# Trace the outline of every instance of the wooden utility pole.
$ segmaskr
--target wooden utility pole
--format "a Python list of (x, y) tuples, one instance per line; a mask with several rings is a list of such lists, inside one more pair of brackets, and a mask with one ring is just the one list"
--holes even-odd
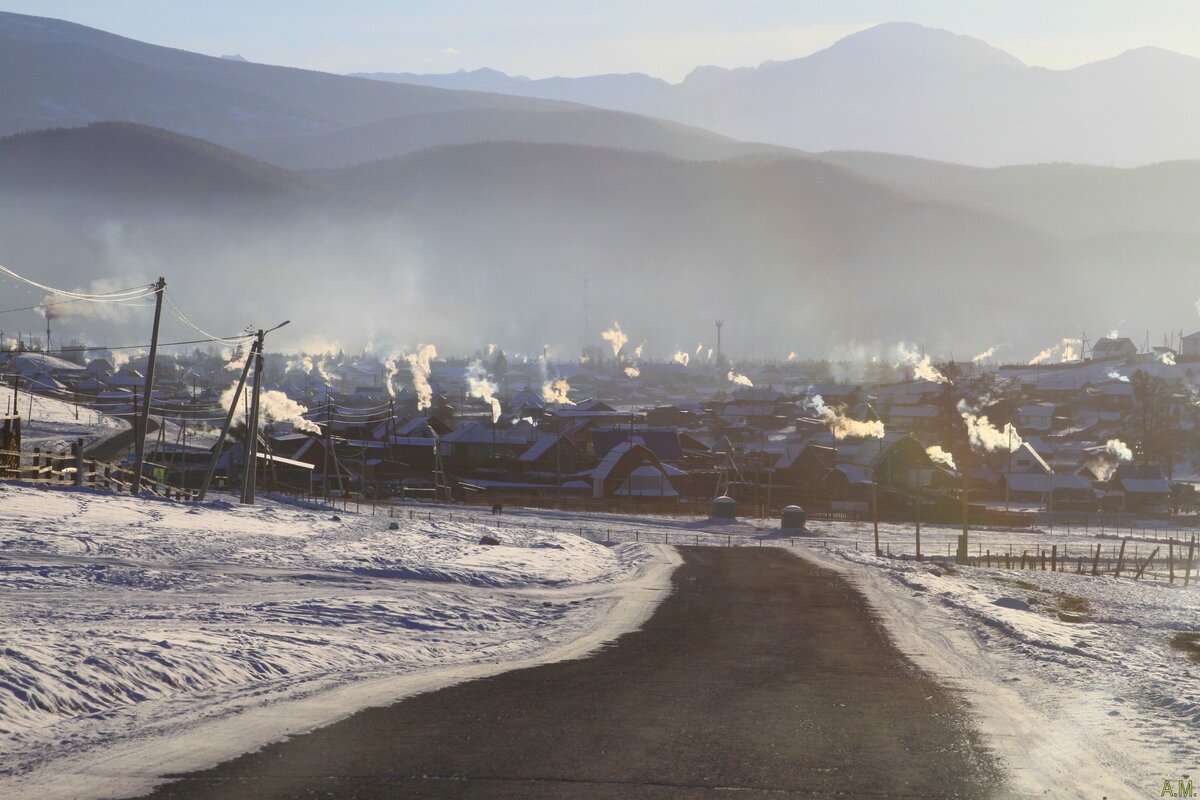
[(959, 564), (964, 565), (968, 563), (969, 541), (969, 455), (970, 451), (969, 446), (964, 455), (962, 470), (962, 535), (960, 541), (958, 557), (955, 561)]
[(873, 472), (871, 477), (872, 495), (871, 499), (874, 533), (874, 548), (876, 557), (882, 557), (882, 552), (880, 547), (879, 534), (879, 522), (877, 500), (876, 479)]
[(144, 399), (145, 403), (142, 413), (134, 420), (135, 440), (135, 462), (131, 485), (131, 495), (140, 493), (144, 459), (145, 441), (147, 430), (154, 383), (154, 375), (160, 325), (163, 294), (166, 286), (164, 277), (159, 277), (155, 287), (155, 306), (149, 355), (145, 377)]
[(205, 499), (220, 456), (222, 447), (229, 432), (248, 373), (258, 345), (256, 341), (252, 346), (241, 374), (238, 385), (233, 394), (231, 402), (217, 442), (214, 446), (207, 470), (197, 500), (201, 502)]
[(917, 475), (915, 515), (915, 537), (916, 559), (919, 562), (923, 561), (921, 549), (921, 532), (922, 510), (922, 483), (920, 466), (918, 464)]
[(254, 362), (254, 377), (250, 412), (248, 421), (247, 442), (245, 450), (246, 460), (244, 472), (244, 479), (242, 504), (254, 505), (257, 474), (257, 459), (258, 431), (262, 377), (264, 363), (263, 352), (264, 331), (260, 329), (256, 335), (256, 351), (252, 353), (251, 358)]

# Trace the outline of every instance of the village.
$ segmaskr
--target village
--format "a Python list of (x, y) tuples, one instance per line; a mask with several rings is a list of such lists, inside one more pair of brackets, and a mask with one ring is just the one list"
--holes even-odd
[[(1200, 332), (1171, 339), (1172, 347), (1138, 347), (1130, 338), (1106, 337), (1085, 348), (1069, 338), (1026, 364), (997, 364), (987, 352), (969, 362), (938, 362), (909, 350), (895, 363), (799, 361), (733, 363), (720, 352), (677, 353), (669, 362), (653, 362), (608, 331), (606, 347), (590, 347), (573, 363), (507, 355), (493, 345), (469, 358), (437, 358), (432, 347), (417, 356), (331, 353), (313, 356), (266, 355), (263, 379), (264, 406), (255, 480), (260, 491), (393, 502), (403, 499), (601, 511), (709, 515), (717, 498), (727, 498), (722, 514), (776, 518), (789, 505), (826, 518), (1034, 526), (1093, 515), (1159, 520), (1195, 515), (1200, 455)], [(213, 459), (213, 450), (245, 352), (195, 349), (157, 358), (143, 470), (148, 477), (183, 490), (200, 489), (211, 469), (213, 488), (239, 488), (245, 473), (245, 413)], [(6, 385), (15, 388), (8, 425), (23, 415), (21, 396), (47, 398), (129, 421), (144, 408), (146, 356), (73, 347), (49, 355), (22, 341), (0, 357)], [(132, 428), (83, 445), (87, 455), (114, 460), (133, 448)], [(71, 449), (72, 439), (36, 443), (38, 457)]]

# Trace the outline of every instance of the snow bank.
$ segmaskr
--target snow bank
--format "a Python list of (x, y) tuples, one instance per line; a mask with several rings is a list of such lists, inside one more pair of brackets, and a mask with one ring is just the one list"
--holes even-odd
[[(959, 688), (980, 715), (984, 733), (1009, 764), (1019, 789), (1033, 793), (1119, 797), (1156, 795), (1165, 777), (1175, 781), (1189, 773), (1200, 756), (1195, 730), (1200, 721), (1200, 664), (1170, 643), (1178, 633), (1200, 634), (1200, 593), (1195, 585), (1186, 590), (1179, 584), (1045, 571), (961, 568), (946, 564), (875, 558), (860, 531), (857, 550), (848, 525), (824, 524), (821, 531), (832, 538), (804, 546), (804, 554), (849, 574), (863, 588), (899, 645), (922, 667)], [(935, 544), (958, 533), (953, 528), (923, 531)], [(1013, 532), (991, 532), (979, 536), (997, 547)], [(1041, 546), (1063, 549), (1064, 537), (1045, 536)], [(1087, 540), (1068, 541), (1073, 551), (1086, 552)]]
[[(497, 531), (478, 518), (396, 519), (400, 530), (389, 530), (392, 519), (293, 507), (270, 501), (251, 508), (221, 503), (191, 506), (121, 497), (85, 490), (55, 491), (0, 484), (0, 795), (91, 796), (145, 790), (161, 772), (197, 768), (299, 730), (327, 723), (366, 705), (541, 659), (576, 656), (641, 623), (667, 589), (674, 554), (649, 545), (606, 546), (535, 526)], [(478, 544), (484, 532), (501, 539), (500, 547)]]

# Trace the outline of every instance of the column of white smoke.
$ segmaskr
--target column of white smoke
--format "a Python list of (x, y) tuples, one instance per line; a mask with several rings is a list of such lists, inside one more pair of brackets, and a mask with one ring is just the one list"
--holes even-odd
[(734, 384), (746, 387), (753, 387), (752, 381), (746, 376), (730, 370), (727, 374), (727, 379)]
[(878, 420), (870, 421), (861, 421), (846, 416), (841, 408), (835, 409), (828, 406), (820, 394), (813, 394), (805, 401), (805, 405), (813, 410), (823, 422), (828, 425), (836, 440), (840, 441), (848, 437), (873, 438), (882, 439), (885, 434), (885, 427), (883, 422)]
[(429, 380), (431, 373), (431, 362), (437, 355), (436, 347), (430, 343), (419, 347), (417, 354), (404, 354), (404, 359), (409, 365), (412, 375), (414, 390), (417, 397), (417, 407), (418, 411), (429, 409), (432, 404), (432, 390)]
[(468, 392), (471, 396), (482, 400), (490, 405), (493, 425), (497, 422), (501, 413), (501, 406), (494, 394), (498, 391), (498, 387), (491, 377), (481, 359), (477, 359), (470, 364), (466, 375)]
[(542, 397), (545, 402), (561, 405), (575, 405), (568, 397), (570, 389), (569, 383), (564, 379), (560, 378), (552, 381), (547, 381), (543, 383), (542, 392)]
[(1014, 426), (1010, 423), (1006, 423), (1003, 429), (996, 428), (985, 415), (979, 415), (976, 409), (969, 406), (963, 399), (956, 405), (966, 425), (971, 446), (975, 451), (990, 452), (1004, 451), (1015, 452), (1024, 442)]
[(947, 379), (937, 368), (933, 366), (929, 355), (921, 355), (917, 349), (902, 342), (896, 348), (901, 365), (911, 367), (915, 378), (919, 380), (926, 380), (938, 383), (948, 383)]
[(972, 358), (972, 363), (978, 363), (993, 356), (996, 350), (996, 346), (992, 346)]
[(952, 454), (937, 445), (933, 445), (926, 448), (926, 453), (934, 462), (942, 464), (952, 470), (956, 469), (956, 465), (954, 460)]
[(628, 342), (628, 337), (622, 331), (618, 322), (614, 321), (611, 328), (600, 333), (602, 339), (610, 344), (614, 358), (617, 358), (622, 350)]
[(1123, 442), (1118, 439), (1109, 439), (1106, 443), (1104, 450), (1088, 459), (1086, 463), (1088, 467), (1099, 480), (1106, 481), (1110, 479), (1115, 471), (1119, 462), (1131, 462), (1133, 458), (1132, 450)]
[(690, 358), (689, 353), (682, 351), (675, 351), (673, 358), (673, 363), (679, 364), (685, 367), (689, 365)]
[[(302, 416), (309, 411), (306, 407), (289, 398), (283, 392), (275, 390), (261, 390), (260, 395), (260, 426), (264, 428), (272, 422), (291, 422), (296, 430), (316, 433), (320, 432), (319, 426)], [(234, 423), (246, 421), (246, 404), (241, 402), (241, 397), (235, 396), (238, 382), (234, 382), (220, 395), (220, 403), (227, 411), (236, 401), (239, 405), (233, 417)]]

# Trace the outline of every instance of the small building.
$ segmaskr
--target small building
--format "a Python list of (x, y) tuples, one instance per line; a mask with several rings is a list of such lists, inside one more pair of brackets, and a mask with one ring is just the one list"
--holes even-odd
[(1105, 337), (1097, 340), (1092, 348), (1092, 360), (1130, 359), (1137, 355), (1137, 347), (1128, 337), (1112, 338)]
[(1180, 356), (1184, 359), (1200, 359), (1200, 330), (1182, 338)]
[(663, 465), (652, 451), (644, 445), (623, 443), (614, 447), (591, 473), (594, 498), (631, 497), (677, 497), (678, 493), (671, 481), (671, 477), (684, 476), (685, 472)]

